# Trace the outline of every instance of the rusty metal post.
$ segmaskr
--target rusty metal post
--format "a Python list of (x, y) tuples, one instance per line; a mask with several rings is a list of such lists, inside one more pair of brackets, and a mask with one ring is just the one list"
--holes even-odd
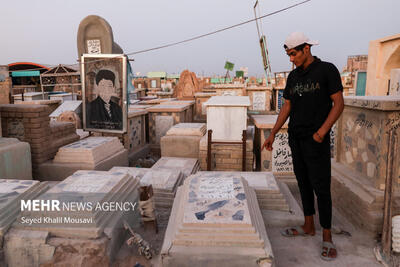
[(242, 171), (246, 171), (246, 148), (247, 134), (247, 130), (243, 130), (242, 137)]
[(212, 141), (212, 131), (210, 128), (208, 131), (207, 148), (207, 171), (211, 171), (211, 157)]
[(393, 189), (393, 168), (394, 168), (393, 164), (395, 153), (394, 153), (397, 143), (397, 137), (394, 130), (389, 131), (388, 149), (389, 149), (388, 153), (387, 164), (385, 185), (384, 200), (383, 226), (382, 233), (382, 250), (385, 256), (390, 256), (391, 252), (392, 215)]

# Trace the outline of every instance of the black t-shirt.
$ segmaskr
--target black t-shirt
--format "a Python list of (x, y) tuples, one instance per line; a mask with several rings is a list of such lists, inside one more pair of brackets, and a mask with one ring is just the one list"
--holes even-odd
[(332, 101), (329, 96), (343, 89), (340, 76), (338, 69), (331, 63), (321, 61), (318, 57), (314, 57), (314, 61), (305, 69), (301, 67), (297, 68), (290, 72), (283, 95), (284, 98), (290, 100), (291, 106), (289, 126), (288, 130), (290, 134), (300, 137), (304, 137), (309, 136), (316, 132), (322, 125), (325, 121), (332, 107)]

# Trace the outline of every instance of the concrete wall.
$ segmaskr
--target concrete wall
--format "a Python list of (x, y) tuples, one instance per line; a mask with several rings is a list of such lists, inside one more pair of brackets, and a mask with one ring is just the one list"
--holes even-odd
[(388, 90), (388, 84), (390, 77), (390, 70), (396, 68), (400, 68), (400, 34), (395, 35), (376, 40), (370, 42), (369, 46), (367, 74), (366, 95), (386, 95)]

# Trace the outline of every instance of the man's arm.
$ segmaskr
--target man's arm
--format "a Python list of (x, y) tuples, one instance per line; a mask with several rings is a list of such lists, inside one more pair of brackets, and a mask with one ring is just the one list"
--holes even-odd
[(329, 113), (327, 118), (323, 124), (313, 136), (314, 140), (318, 142), (322, 142), (325, 136), (328, 132), (329, 130), (337, 120), (340, 116), (343, 111), (344, 107), (344, 102), (343, 98), (342, 91), (338, 91), (330, 96), (333, 102), (333, 106)]
[(272, 130), (271, 129), (271, 133), (262, 146), (261, 151), (265, 148), (270, 151), (272, 151), (272, 146), (276, 134), (281, 128), (286, 121), (289, 116), (291, 108), (291, 104), (289, 99), (285, 99), (284, 104), (281, 108), (276, 122)]

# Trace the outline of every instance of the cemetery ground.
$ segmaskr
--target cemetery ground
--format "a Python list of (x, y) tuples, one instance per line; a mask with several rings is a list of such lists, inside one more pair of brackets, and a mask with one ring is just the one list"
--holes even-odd
[[(309, 267), (332, 266), (353, 267), (367, 267), (384, 266), (376, 260), (373, 249), (377, 245), (379, 237), (358, 228), (351, 223), (333, 208), (333, 240), (338, 252), (338, 257), (335, 261), (329, 262), (323, 261), (320, 256), (322, 233), (317, 214), (315, 219), (316, 235), (305, 237), (301, 236), (288, 238), (281, 235), (280, 232), (286, 227), (266, 227), (267, 233), (272, 246), (276, 267), (306, 266)], [(168, 221), (168, 214), (157, 216), (159, 226), (159, 230), (157, 234), (149, 230), (145, 232), (142, 227), (140, 233), (143, 238), (151, 244), (156, 253), (154, 257), (151, 261), (147, 261), (143, 256), (138, 255), (136, 247), (128, 247), (125, 242), (116, 257), (113, 267), (123, 267), (134, 266), (137, 262), (144, 266), (152, 266), (157, 267), (161, 266), (160, 251)], [(297, 202), (301, 206), (300, 194), (296, 186), (291, 186), (290, 189)], [(338, 234), (342, 230), (350, 233), (351, 237), (345, 234)], [(187, 265), (190, 266), (190, 261)]]

